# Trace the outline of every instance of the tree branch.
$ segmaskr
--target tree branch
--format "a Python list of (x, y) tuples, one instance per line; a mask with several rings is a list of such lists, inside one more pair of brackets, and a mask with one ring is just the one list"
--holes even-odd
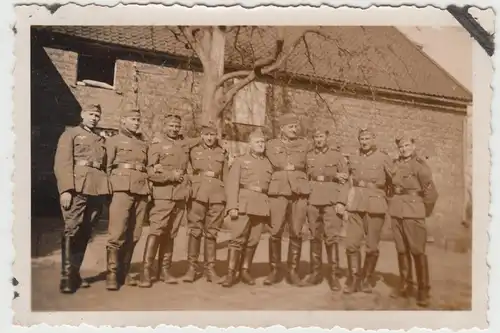
[[(195, 51), (199, 58), (202, 63), (203, 67), (208, 66), (210, 58), (209, 57), (209, 49), (207, 50), (205, 45), (196, 38), (196, 33), (199, 32), (199, 29), (206, 29), (204, 28), (197, 28), (190, 26), (178, 26), (183, 35), (186, 39), (190, 47)], [(203, 37), (207, 36), (204, 32)]]

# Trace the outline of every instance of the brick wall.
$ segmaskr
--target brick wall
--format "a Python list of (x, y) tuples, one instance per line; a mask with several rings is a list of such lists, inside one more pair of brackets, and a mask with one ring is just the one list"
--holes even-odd
[[(43, 64), (34, 64), (35, 70), (45, 74), (34, 76), (32, 94), (36, 103), (33, 108), (33, 132), (39, 131), (46, 134), (33, 137), (33, 174), (35, 181), (45, 175), (51, 177), (54, 137), (60, 135), (62, 126), (76, 124), (79, 105), (97, 102), (103, 104), (103, 118), (100, 127), (114, 127), (118, 125), (119, 111), (134, 102), (137, 96), (139, 106), (143, 111), (144, 125), (143, 131), (148, 135), (162, 131), (164, 115), (175, 111), (183, 116), (186, 134), (193, 134), (201, 103), (199, 91), (200, 73), (123, 60), (118, 60), (116, 65), (115, 90), (110, 90), (76, 85), (76, 75), (77, 53), (49, 48), (37, 50), (38, 58), (46, 58)], [(273, 85), (268, 87), (268, 121), (270, 128), (282, 108), (288, 108), (301, 116), (305, 128), (319, 119), (330, 122), (334, 128), (334, 139), (346, 153), (353, 153), (357, 147), (356, 136), (360, 125), (371, 124), (377, 132), (377, 144), (393, 155), (397, 154), (393, 139), (400, 130), (411, 131), (419, 138), (418, 143), (421, 154), (428, 157), (428, 162), (434, 172), (434, 177), (441, 196), (436, 208), (436, 212), (429, 222), (433, 234), (437, 238), (450, 237), (461, 220), (464, 186), (462, 151), (462, 127), (463, 115), (442, 112), (362, 99), (343, 97), (296, 88)], [(55, 186), (46, 181), (42, 192), (53, 193)], [(138, 96), (133, 92), (137, 78)], [(55, 106), (55, 110), (47, 110), (46, 105)]]

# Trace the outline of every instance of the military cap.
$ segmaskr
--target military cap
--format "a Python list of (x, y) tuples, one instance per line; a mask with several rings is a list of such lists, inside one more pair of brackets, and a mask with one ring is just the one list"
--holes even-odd
[(413, 143), (414, 141), (414, 137), (406, 133), (404, 133), (397, 136), (396, 135), (395, 141), (396, 145), (400, 145), (398, 144), (402, 141), (409, 141)]
[(124, 117), (131, 117), (140, 116), (141, 114), (140, 109), (136, 107), (131, 107), (133, 108), (128, 108), (123, 110), (121, 116)]
[(254, 130), (254, 131), (250, 133), (249, 137), (249, 141), (255, 138), (261, 138), (265, 139), (266, 137), (264, 133), (261, 128), (258, 128)]
[(175, 114), (171, 113), (166, 115), (165, 120), (168, 122), (178, 122), (180, 123), (182, 119), (181, 118), (178, 114)]
[(82, 111), (87, 112), (95, 112), (102, 113), (101, 106), (101, 105), (97, 103), (92, 103), (94, 104), (85, 105), (82, 109)]
[(201, 128), (202, 133), (211, 132), (217, 132), (217, 127), (215, 123), (216, 122), (209, 120), (211, 121), (206, 121), (202, 123), (202, 130)]
[(299, 123), (299, 119), (298, 118), (295, 114), (290, 113), (286, 113), (288, 114), (281, 115), (279, 119), (279, 124), (280, 126), (284, 126), (292, 124), (297, 124)]
[(363, 134), (370, 134), (374, 136), (375, 134), (374, 132), (369, 126), (365, 125), (366, 126), (361, 126), (358, 130), (358, 137), (362, 135)]

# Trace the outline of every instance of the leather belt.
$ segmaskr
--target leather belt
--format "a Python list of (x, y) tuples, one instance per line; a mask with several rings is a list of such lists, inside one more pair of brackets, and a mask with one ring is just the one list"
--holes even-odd
[(256, 192), (263, 193), (267, 193), (267, 190), (265, 190), (262, 188), (258, 186), (256, 186), (240, 184), (240, 188), (245, 189)]
[(123, 163), (119, 163), (112, 166), (115, 168), (128, 169), (144, 172), (146, 171), (146, 167), (142, 164)]
[(338, 182), (337, 178), (334, 176), (325, 176), (321, 175), (319, 176), (309, 176), (309, 180), (311, 181), (324, 182)]
[(217, 178), (217, 179), (221, 176), (216, 173), (217, 172), (211, 171), (207, 171), (195, 170), (194, 172), (193, 170), (193, 175), (200, 175), (211, 178)]
[(363, 188), (378, 189), (383, 189), (386, 187), (383, 185), (379, 185), (372, 182), (369, 182), (361, 180), (354, 180), (353, 183), (354, 186)]
[(400, 186), (394, 186), (394, 193), (397, 195), (407, 195), (422, 196), (422, 191), (413, 189), (406, 189)]
[(292, 166), (290, 168), (286, 167), (282, 169), (278, 169), (277, 171), (298, 171), (305, 172), (305, 168)]
[(86, 166), (97, 169), (102, 170), (102, 163), (100, 163), (93, 161), (83, 160), (79, 160), (75, 162), (75, 165), (80, 166)]

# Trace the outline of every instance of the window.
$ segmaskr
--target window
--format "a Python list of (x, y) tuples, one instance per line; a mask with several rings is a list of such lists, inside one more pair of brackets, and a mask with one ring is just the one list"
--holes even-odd
[(266, 116), (266, 94), (267, 84), (259, 82), (251, 82), (237, 93), (234, 100), (233, 123), (257, 126), (265, 126)]
[(105, 55), (98, 55), (100, 56), (91, 55), (79, 54), (78, 58), (77, 73), (77, 82), (84, 82), (84, 80), (89, 80), (104, 83), (109, 86), (109, 88), (113, 87), (114, 85), (115, 68), (116, 58)]

